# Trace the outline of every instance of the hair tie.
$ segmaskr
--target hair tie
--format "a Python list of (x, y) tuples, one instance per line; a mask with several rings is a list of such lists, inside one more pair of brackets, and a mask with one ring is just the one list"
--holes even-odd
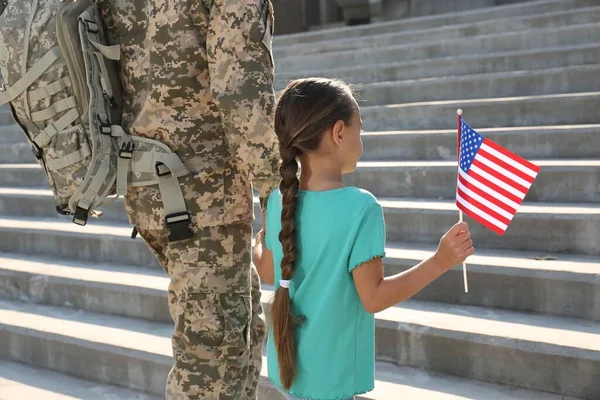
[(288, 289), (290, 285), (291, 281), (292, 280), (280, 280), (279, 283), (280, 283), (280, 287)]

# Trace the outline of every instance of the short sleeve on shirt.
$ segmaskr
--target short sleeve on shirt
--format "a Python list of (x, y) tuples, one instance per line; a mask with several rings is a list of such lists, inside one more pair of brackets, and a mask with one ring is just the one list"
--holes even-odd
[(358, 218), (356, 232), (349, 255), (348, 270), (350, 272), (361, 265), (375, 258), (385, 257), (385, 244), (386, 238), (384, 217), (382, 207), (377, 203), (372, 203), (363, 210)]

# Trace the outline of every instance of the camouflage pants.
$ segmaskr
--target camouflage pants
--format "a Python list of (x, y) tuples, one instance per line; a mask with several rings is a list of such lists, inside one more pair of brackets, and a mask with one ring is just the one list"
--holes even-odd
[(262, 345), (266, 331), (262, 313), (260, 283), (257, 271), (251, 263), (251, 222), (245, 222), (222, 226), (195, 228), (198, 232), (193, 239), (169, 243), (167, 239), (168, 232), (150, 222), (156, 218), (144, 218), (143, 205), (153, 203), (144, 201), (144, 197), (154, 195), (145, 188), (131, 190), (127, 200), (127, 209), (132, 223), (137, 224), (140, 235), (160, 262), (170, 278), (168, 295), (170, 312), (176, 326), (172, 340), (174, 363), (167, 380), (166, 400), (202, 399), (206, 400), (243, 399), (256, 399), (256, 392), (262, 365)]

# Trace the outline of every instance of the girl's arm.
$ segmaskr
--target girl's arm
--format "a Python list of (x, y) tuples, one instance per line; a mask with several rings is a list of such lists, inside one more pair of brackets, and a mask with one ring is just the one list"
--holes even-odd
[(437, 250), (433, 256), (407, 271), (390, 277), (384, 277), (383, 266), (383, 259), (377, 258), (363, 264), (352, 271), (354, 283), (364, 308), (368, 313), (376, 313), (384, 310), (411, 297), (452, 267), (463, 262), (468, 256), (474, 254), (473, 244), (467, 223), (459, 223), (452, 228), (441, 240)]
[(258, 271), (261, 280), (265, 283), (273, 285), (274, 283), (274, 264), (272, 252), (264, 245), (264, 229), (259, 231), (257, 235), (253, 252), (253, 261)]

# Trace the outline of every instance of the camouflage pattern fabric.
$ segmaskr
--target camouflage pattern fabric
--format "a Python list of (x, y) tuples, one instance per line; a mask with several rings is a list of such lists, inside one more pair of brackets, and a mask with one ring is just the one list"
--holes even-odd
[(132, 134), (157, 140), (166, 144), (177, 154), (192, 173), (179, 179), (187, 205), (192, 215), (193, 239), (169, 243), (159, 190), (155, 186), (130, 188), (126, 201), (128, 215), (171, 279), (169, 290), (169, 305), (176, 329), (173, 337), (174, 365), (168, 378), (167, 399), (255, 399), (261, 364), (261, 347), (265, 334), (258, 276), (251, 264), (252, 183), (263, 199), (278, 185), (278, 152), (273, 126), (275, 99), (273, 88), (274, 69), (271, 49), (273, 18), (271, 2), (267, 0), (176, 0), (168, 1), (100, 0), (99, 4), (110, 44), (120, 43), (122, 52), (121, 79), (124, 91), (123, 127)]

